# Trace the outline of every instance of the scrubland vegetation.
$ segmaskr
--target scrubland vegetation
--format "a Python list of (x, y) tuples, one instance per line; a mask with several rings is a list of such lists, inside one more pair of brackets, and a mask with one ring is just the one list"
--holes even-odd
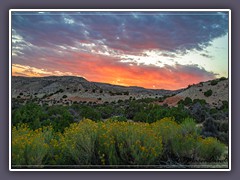
[(63, 133), (56, 132), (50, 127), (45, 127), (32, 130), (25, 123), (12, 127), (12, 161), (13, 165), (21, 165), (17, 167), (24, 167), (25, 164), (29, 167), (42, 167), (50, 165), (79, 165), (88, 166), (95, 165), (116, 165), (112, 167), (124, 165), (126, 166), (151, 165), (157, 166), (160, 165), (174, 165), (178, 164), (187, 165), (197, 161), (211, 162), (219, 160), (224, 157), (225, 145), (213, 137), (204, 138), (199, 135), (200, 129), (196, 125), (193, 119), (187, 118), (180, 124), (176, 123), (173, 118), (165, 118), (150, 124), (148, 123), (124, 122), (109, 120), (105, 122), (95, 122), (86, 118), (78, 123), (74, 123), (65, 129)]
[[(228, 141), (228, 126), (221, 123), (216, 125), (216, 122), (209, 118), (203, 122), (201, 118), (206, 119), (207, 115), (215, 116), (227, 112), (228, 107), (228, 103), (225, 101), (220, 109), (208, 109), (205, 102), (200, 100), (192, 100), (187, 98), (174, 107), (162, 106), (152, 103), (155, 99), (147, 99), (126, 101), (122, 101), (115, 103), (107, 103), (102, 105), (94, 104), (89, 105), (85, 104), (76, 104), (69, 106), (42, 106), (31, 103), (19, 106), (14, 106), (12, 113), (12, 165), (16, 168), (51, 168), (60, 165), (64, 168), (107, 168), (115, 168), (122, 167), (126, 168), (139, 167), (174, 168), (191, 167), (191, 165), (200, 162), (207, 164), (224, 160), (227, 161), (227, 154), (226, 150)], [(200, 106), (198, 113), (194, 113), (195, 106)], [(202, 123), (200, 127), (198, 123)]]

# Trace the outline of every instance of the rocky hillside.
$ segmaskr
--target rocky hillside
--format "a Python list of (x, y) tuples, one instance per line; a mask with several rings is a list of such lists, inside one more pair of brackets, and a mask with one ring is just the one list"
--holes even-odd
[(229, 83), (228, 79), (224, 78), (219, 78), (221, 79), (210, 80), (212, 81), (203, 82), (189, 86), (189, 87), (175, 95), (166, 99), (161, 103), (163, 104), (167, 104), (170, 106), (175, 106), (180, 100), (184, 100), (187, 97), (191, 98), (192, 100), (197, 99), (202, 99), (206, 101), (210, 106), (212, 106), (216, 107), (221, 106), (223, 101), (228, 101), (229, 89)]
[(133, 99), (138, 99), (151, 97), (152, 98), (159, 98), (165, 96), (170, 96), (178, 93), (182, 91), (182, 90), (173, 91), (160, 89), (159, 90), (151, 89), (147, 89), (140, 87), (129, 87), (114, 85), (103, 83), (91, 82), (81, 77), (66, 76), (34, 77), (12, 77), (12, 98), (22, 99), (20, 100), (36, 99), (39, 103), (58, 104), (70, 104), (76, 102), (85, 102), (100, 103), (116, 101), (120, 100)]

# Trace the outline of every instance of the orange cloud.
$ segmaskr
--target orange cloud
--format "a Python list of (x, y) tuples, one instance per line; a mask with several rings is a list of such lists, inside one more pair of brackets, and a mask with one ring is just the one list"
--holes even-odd
[[(37, 76), (47, 76), (54, 75), (61, 76), (66, 75), (81, 76), (85, 78), (90, 81), (107, 83), (119, 85), (130, 86), (137, 86), (154, 89), (166, 89), (173, 90), (182, 88), (186, 87), (190, 84), (196, 83), (214, 78), (213, 74), (208, 72), (193, 65), (186, 66), (180, 65), (160, 67), (155, 66), (139, 65), (135, 64), (131, 65), (127, 63), (121, 63), (118, 59), (105, 56), (87, 53), (72, 53), (69, 59), (49, 59), (48, 67), (44, 69), (40, 68), (32, 67), (15, 64), (14, 63), (12, 67), (13, 71), (12, 75)], [(51, 66), (51, 62), (55, 62), (54, 66)]]
[(73, 73), (69, 72), (51, 71), (53, 72), (49, 71), (45, 70), (47, 69), (41, 69), (33, 67), (22, 65), (16, 64), (12, 64), (12, 76), (24, 76), (35, 77), (50, 76), (54, 75), (61, 76), (74, 75)]
[(108, 57), (99, 56), (88, 54), (82, 54), (80, 55), (75, 55), (75, 60), (69, 61), (61, 61), (64, 67), (68, 67), (70, 72), (74, 72), (80, 76), (86, 77), (89, 81), (102, 82), (121, 85), (130, 86), (139, 86), (147, 88), (162, 89), (177, 89), (182, 88), (194, 83), (211, 79), (213, 76), (212, 74), (198, 68), (178, 65), (174, 67), (159, 67), (153, 66), (139, 65), (139, 66), (135, 64), (132, 66), (127, 63), (120, 63), (115, 59)]

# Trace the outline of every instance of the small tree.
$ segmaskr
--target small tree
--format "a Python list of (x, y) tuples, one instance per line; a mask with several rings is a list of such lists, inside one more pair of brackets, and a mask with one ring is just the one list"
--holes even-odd
[(227, 80), (227, 78), (226, 77), (222, 77), (219, 79), (220, 81)]
[(218, 80), (212, 80), (210, 84), (213, 86), (218, 84)]
[(190, 105), (192, 103), (192, 99), (188, 97), (186, 97), (184, 101), (184, 105)]
[(212, 90), (211, 89), (205, 92), (204, 93), (205, 96), (208, 97), (212, 95)]

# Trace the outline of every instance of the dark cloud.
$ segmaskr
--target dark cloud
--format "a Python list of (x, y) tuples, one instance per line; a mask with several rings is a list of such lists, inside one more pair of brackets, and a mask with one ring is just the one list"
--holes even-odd
[(27, 76), (26, 73), (22, 72), (24, 73), (17, 72), (16, 71), (14, 75), (17, 76)]
[(228, 16), (226, 13), (208, 12), (182, 12), (164, 13), (150, 12), (146, 13), (138, 12), (133, 13), (115, 12), (103, 12), (93, 13), (87, 12), (77, 13), (71, 12), (69, 13), (54, 12), (42, 14), (36, 13), (32, 14), (19, 13), (12, 16), (13, 29), (27, 41), (37, 46), (51, 47), (55, 45), (65, 45), (74, 46), (76, 42), (81, 41), (94, 42), (98, 40), (102, 41), (108, 47), (126, 52), (141, 51), (145, 49), (157, 49), (172, 52), (186, 52), (186, 50), (196, 49), (201, 50), (210, 44), (213, 39), (225, 35), (228, 31)]
[(170, 53), (162, 53), (161, 56), (172, 58), (176, 58), (177, 57), (176, 54)]
[(209, 55), (204, 53), (201, 53), (200, 55), (207, 58), (211, 59), (213, 57)]

